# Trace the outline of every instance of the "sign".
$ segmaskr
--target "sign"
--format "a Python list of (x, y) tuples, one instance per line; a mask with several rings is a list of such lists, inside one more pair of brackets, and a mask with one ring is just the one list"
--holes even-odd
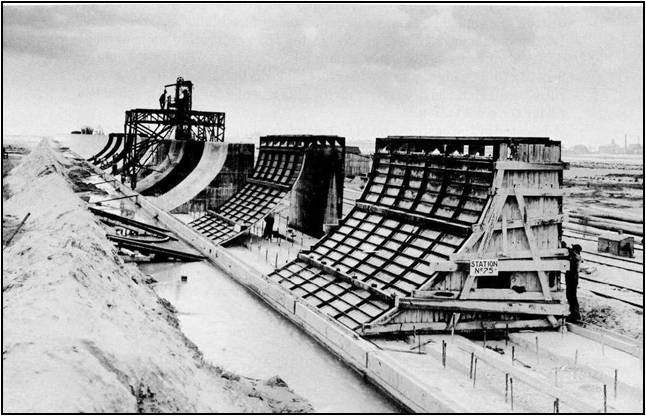
[(470, 260), (470, 275), (475, 276), (497, 276), (499, 268), (498, 259), (477, 259), (475, 260)]

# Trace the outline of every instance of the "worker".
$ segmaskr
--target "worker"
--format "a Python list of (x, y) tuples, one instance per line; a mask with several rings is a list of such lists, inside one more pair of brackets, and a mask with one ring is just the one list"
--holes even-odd
[[(581, 260), (581, 255), (582, 247), (578, 244), (574, 244), (568, 249), (569, 261), (570, 265), (569, 269), (566, 273), (566, 296), (570, 310), (569, 321), (574, 322), (580, 321), (579, 303), (577, 297), (577, 291), (579, 275), (579, 268)], [(567, 249), (567, 247), (563, 242), (563, 247)]]
[(161, 109), (163, 110), (165, 106), (166, 100), (166, 91), (165, 88), (162, 94), (159, 98), (159, 101)]
[(272, 212), (265, 217), (265, 228), (263, 234), (263, 238), (270, 239), (271, 239), (273, 233), (274, 217)]

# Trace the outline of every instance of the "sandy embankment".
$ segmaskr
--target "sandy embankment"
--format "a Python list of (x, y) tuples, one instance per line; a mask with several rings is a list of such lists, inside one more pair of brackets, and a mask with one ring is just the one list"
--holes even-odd
[(144, 282), (145, 276), (134, 266), (123, 263), (105, 236), (105, 232), (71, 188), (66, 177), (71, 167), (62, 165), (49, 147), (42, 142), (5, 180), (11, 195), (4, 203), (4, 213), (21, 219), (28, 211), (32, 215), (11, 245), (3, 249), (3, 412), (239, 412), (312, 411), (311, 406), (277, 381), (267, 382), (240, 377), (206, 363), (198, 350), (181, 332), (171, 306), (159, 298)]

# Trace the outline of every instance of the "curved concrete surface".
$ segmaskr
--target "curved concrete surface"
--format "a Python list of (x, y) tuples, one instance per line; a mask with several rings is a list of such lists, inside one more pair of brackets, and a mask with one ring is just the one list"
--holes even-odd
[(110, 157), (111, 157), (122, 147), (123, 141), (123, 137), (121, 136), (116, 136), (116, 140), (113, 144), (111, 149), (100, 158), (94, 160), (93, 164), (99, 164), (101, 165), (108, 161)]
[(171, 210), (189, 201), (196, 196), (213, 181), (223, 168), (227, 155), (227, 151), (228, 145), (224, 143), (208, 142), (204, 144), (203, 152), (198, 164), (183, 181), (165, 193), (153, 199), (155, 203), (164, 210)]
[(108, 141), (102, 149), (97, 153), (88, 159), (88, 161), (93, 161), (96, 159), (101, 158), (104, 153), (110, 148), (114, 140), (114, 136), (108, 136)]
[(183, 150), (182, 156), (169, 174), (141, 193), (146, 196), (157, 196), (165, 194), (185, 180), (196, 168), (200, 162), (205, 146), (205, 142), (189, 141), (181, 141)]
[(154, 171), (141, 180), (136, 187), (136, 192), (143, 193), (169, 175), (182, 158), (184, 151), (183, 141), (170, 140), (170, 147), (167, 156), (157, 165), (153, 167)]

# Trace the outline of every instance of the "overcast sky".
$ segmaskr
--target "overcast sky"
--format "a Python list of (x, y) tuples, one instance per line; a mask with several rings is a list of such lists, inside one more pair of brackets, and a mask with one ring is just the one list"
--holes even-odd
[(77, 129), (84, 125), (101, 125), (107, 131), (121, 131), (126, 108), (157, 108), (162, 85), (173, 82), (178, 75), (195, 82), (193, 107), (197, 110), (226, 112), (228, 141), (279, 133), (339, 134), (351, 140), (368, 140), (387, 135), (526, 135), (547, 136), (563, 140), (565, 145), (580, 143), (599, 145), (629, 135), (629, 141), (642, 140), (643, 90), (643, 6), (604, 7), (378, 5), (227, 5), (215, 4), (171, 5), (167, 4), (77, 5), (44, 6), (3, 6), (2, 36), (3, 54), (3, 117), (5, 134), (54, 134)]

